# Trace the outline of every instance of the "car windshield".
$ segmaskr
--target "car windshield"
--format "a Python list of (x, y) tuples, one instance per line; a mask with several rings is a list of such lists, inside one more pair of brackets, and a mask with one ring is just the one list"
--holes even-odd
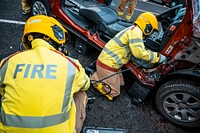
[(194, 27), (193, 26), (194, 30), (194, 36), (199, 37), (200, 37), (200, 0), (194, 0), (192, 1), (193, 11), (193, 25)]

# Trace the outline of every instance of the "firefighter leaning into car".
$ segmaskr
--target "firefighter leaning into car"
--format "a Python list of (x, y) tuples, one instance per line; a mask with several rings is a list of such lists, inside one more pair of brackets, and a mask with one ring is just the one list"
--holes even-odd
[[(118, 74), (110, 77), (109, 76), (114, 74), (117, 72), (119, 72), (123, 65), (127, 63), (130, 59), (131, 54), (132, 55), (137, 58), (148, 62), (151, 64), (162, 62), (167, 58), (157, 52), (153, 52), (149, 50), (145, 49), (144, 42), (143, 44), (143, 39), (153, 33), (153, 31), (158, 30), (158, 22), (155, 16), (150, 12), (147, 12), (140, 14), (134, 23), (134, 25), (123, 30), (114, 36), (105, 46), (99, 56), (96, 63), (96, 72), (90, 77), (92, 85), (100, 92), (106, 96), (109, 100), (113, 100), (113, 97), (119, 96), (120, 92), (120, 86), (124, 86), (124, 82), (122, 74)], [(103, 79), (102, 83), (96, 82)], [(111, 91), (110, 93), (110, 89), (111, 87)]]
[(87, 101), (87, 96), (85, 92), (89, 87), (90, 83), (89, 77), (85, 73), (85, 71), (78, 60), (65, 56), (59, 51), (55, 50), (65, 43), (67, 35), (67, 32), (58, 21), (51, 17), (40, 15), (29, 17), (25, 25), (24, 34), (22, 39), (24, 47), (28, 50), (16, 53), (2, 60), (0, 67), (0, 90), (2, 97), (1, 105), (2, 104), (0, 119), (0, 132), (13, 133), (78, 133), (80, 132), (86, 115), (85, 108)]
[(123, 16), (124, 12), (124, 9), (127, 3), (129, 2), (129, 3), (126, 15), (126, 20), (129, 21), (130, 21), (131, 18), (134, 12), (135, 6), (136, 8), (137, 0), (121, 0), (120, 4), (117, 11), (118, 12), (118, 16), (121, 16), (119, 17)]
[(27, 14), (30, 13), (31, 10), (30, 3), (29, 4), (27, 0), (23, 0), (21, 1), (22, 5), (23, 14)]

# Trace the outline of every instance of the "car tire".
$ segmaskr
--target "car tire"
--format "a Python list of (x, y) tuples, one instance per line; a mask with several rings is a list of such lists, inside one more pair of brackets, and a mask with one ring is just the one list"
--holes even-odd
[(176, 0), (171, 0), (171, 3), (170, 1), (169, 5), (171, 8), (176, 6), (180, 3)]
[(155, 102), (157, 109), (160, 113), (162, 115), (169, 121), (177, 125), (185, 127), (196, 127), (200, 126), (200, 85), (194, 82), (187, 80), (181, 79), (183, 80), (175, 80), (169, 81), (165, 83), (161, 86), (157, 92)]
[(44, 15), (51, 16), (50, 2), (49, 4), (48, 0), (32, 0), (31, 5), (31, 14), (32, 16), (39, 15)]

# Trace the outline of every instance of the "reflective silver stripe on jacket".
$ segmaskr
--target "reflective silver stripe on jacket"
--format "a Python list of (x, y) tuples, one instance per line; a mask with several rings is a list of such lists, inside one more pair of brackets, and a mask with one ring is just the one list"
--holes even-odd
[(68, 63), (68, 68), (66, 85), (64, 96), (63, 102), (62, 111), (63, 112), (67, 111), (69, 102), (70, 101), (70, 97), (72, 88), (72, 84), (75, 76), (76, 71), (76, 67), (74, 67), (74, 66), (69, 60)]
[(119, 46), (124, 48), (125, 49), (127, 54), (130, 54), (130, 50), (129, 45), (126, 45), (122, 43), (119, 39), (120, 38), (114, 37), (113, 39)]
[(152, 51), (150, 51), (150, 58), (148, 62), (150, 62), (154, 59), (154, 55)]
[[(150, 49), (150, 56), (149, 54), (150, 58), (147, 62), (151, 62), (154, 58), (154, 55), (152, 51)], [(141, 45), (136, 45), (136, 47), (139, 47), (143, 49)], [(136, 58), (137, 58), (137, 57), (136, 56)]]
[(42, 128), (50, 126), (57, 125), (63, 122), (64, 122), (69, 119), (69, 117), (70, 111), (64, 112), (63, 113), (54, 115), (41, 117), (25, 116), (20, 116), (8, 114), (4, 114), (6, 113), (2, 110), (1, 111), (1, 123), (2, 121), (3, 125), (8, 126), (24, 128)]
[(7, 70), (8, 62), (8, 60), (1, 69), (0, 72), (0, 86), (2, 86), (5, 76), (6, 70)]
[[(142, 46), (138, 44), (138, 45), (133, 44), (135, 43), (139, 43), (144, 41), (143, 40), (139, 38), (134, 38), (136, 39), (130, 39), (129, 41), (130, 43), (135, 45), (137, 47), (139, 47), (143, 49), (143, 47)], [(150, 51), (150, 59), (146, 62), (150, 62), (154, 59), (154, 55), (152, 51)]]
[[(123, 30), (119, 33), (113, 38), (113, 41), (115, 41), (115, 43), (119, 45), (119, 46), (124, 48), (125, 49), (127, 54), (130, 54), (131, 52), (129, 46), (130, 45), (126, 45), (121, 42), (119, 38), (121, 38), (124, 34), (125, 32), (131, 28), (133, 28), (131, 27), (133, 26), (129, 27)], [(114, 57), (114, 58), (118, 64), (119, 65), (123, 65), (123, 64), (118, 55), (111, 51), (105, 47), (104, 47), (103, 51), (110, 55), (110, 56)]]
[(143, 47), (142, 46), (138, 44), (133, 44), (135, 43), (139, 43), (143, 42), (143, 40), (139, 38), (133, 38), (135, 39), (131, 39), (130, 38), (129, 43), (137, 47), (139, 47), (143, 49)]
[(119, 46), (124, 47), (128, 55), (129, 53), (130, 55), (130, 49), (128, 45), (123, 44), (120, 40), (120, 39), (124, 34), (125, 32), (132, 28), (132, 26), (129, 27), (123, 30), (115, 37), (113, 39)]
[[(154, 55), (152, 51), (150, 51), (150, 59), (147, 61), (145, 62), (150, 62), (154, 59)], [(142, 46), (140, 45), (136, 45), (136, 47), (138, 47), (142, 48)], [(138, 59), (140, 58), (136, 57), (133, 55), (133, 56)]]
[[(76, 69), (72, 63), (70, 62), (68, 62), (68, 66), (67, 79), (66, 87), (64, 95), (62, 110), (63, 111), (59, 114), (48, 116), (20, 116), (9, 114), (5, 114), (4, 110), (2, 108), (1, 113), (1, 117), (0, 119), (3, 124), (3, 125), (8, 126), (24, 128), (44, 128), (50, 126), (57, 125), (69, 119), (70, 110), (68, 111), (67, 111), (71, 93), (73, 80), (75, 75)], [(73, 102), (72, 100), (72, 104), (74, 104)]]
[(130, 44), (135, 43), (141, 43), (139, 42), (143, 43), (143, 40), (140, 38), (136, 38), (132, 39), (129, 39), (129, 42)]
[(105, 52), (109, 55), (114, 58), (119, 65), (123, 65), (123, 64), (120, 59), (118, 55), (114, 53), (105, 47), (104, 46), (104, 50), (103, 48), (104, 52)]

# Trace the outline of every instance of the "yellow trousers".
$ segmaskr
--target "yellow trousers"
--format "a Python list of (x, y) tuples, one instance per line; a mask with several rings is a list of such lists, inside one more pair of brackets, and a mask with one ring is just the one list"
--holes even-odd
[(30, 3), (27, 2), (27, 0), (22, 0), (22, 9), (24, 13), (29, 13), (31, 8), (30, 7)]
[(127, 8), (126, 19), (129, 20), (130, 20), (134, 12), (135, 6), (136, 8), (137, 0), (121, 0), (120, 5), (118, 7), (118, 15), (121, 16), (124, 14), (124, 9), (127, 3), (129, 2), (128, 9)]
[(76, 93), (75, 93), (73, 97), (75, 102), (76, 108), (76, 123), (75, 127), (76, 129), (76, 133), (80, 133), (85, 119), (86, 117), (86, 105), (88, 101), (88, 99), (87, 95), (85, 91), (80, 91)]
[[(101, 87), (97, 87), (99, 86), (99, 83), (94, 84), (93, 86), (98, 90), (100, 90), (98, 91), (103, 94), (110, 93), (106, 95), (105, 96), (110, 100), (114, 100), (112, 99), (120, 94), (120, 86), (123, 86), (124, 85), (124, 81), (122, 73), (118, 73), (120, 74), (115, 75), (104, 80), (101, 82), (107, 83)], [(116, 73), (117, 72), (113, 72), (104, 68), (101, 68), (103, 67), (97, 65), (96, 67), (97, 71), (90, 77), (91, 81), (93, 80), (94, 82), (100, 80)]]

